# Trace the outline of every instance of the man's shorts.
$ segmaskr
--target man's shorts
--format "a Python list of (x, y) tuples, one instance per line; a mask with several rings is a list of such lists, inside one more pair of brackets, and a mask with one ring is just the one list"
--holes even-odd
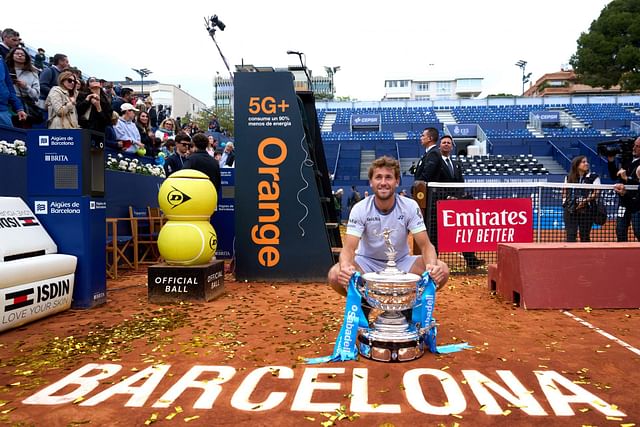
[[(385, 269), (387, 265), (385, 261), (375, 259), (358, 255), (356, 255), (355, 260), (356, 264), (362, 269), (363, 273), (372, 272), (379, 272)], [(396, 260), (396, 268), (401, 271), (406, 272), (410, 272), (416, 260), (421, 257), (419, 256), (408, 255), (404, 257)]]

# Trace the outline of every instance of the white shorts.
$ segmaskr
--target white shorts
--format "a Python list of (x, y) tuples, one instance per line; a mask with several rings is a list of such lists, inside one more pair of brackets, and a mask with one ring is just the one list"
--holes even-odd
[[(374, 272), (380, 272), (386, 268), (386, 261), (382, 261), (372, 258), (356, 255), (355, 260), (356, 264), (362, 269), (363, 273)], [(410, 272), (413, 266), (416, 261), (421, 256), (408, 255), (400, 259), (396, 260), (396, 268), (401, 271), (406, 272)]]

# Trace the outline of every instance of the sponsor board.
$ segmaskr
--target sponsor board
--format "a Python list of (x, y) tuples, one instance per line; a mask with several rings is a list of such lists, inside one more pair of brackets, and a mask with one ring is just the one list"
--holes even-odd
[[(17, 256), (23, 254), (44, 251), (44, 253), (56, 253), (56, 246), (43, 227), (39, 218), (31, 211), (26, 203), (22, 199), (15, 197), (0, 197), (0, 260), (5, 260), (9, 257)], [(48, 212), (48, 205), (46, 201), (35, 203), (35, 212), (41, 211)]]
[(71, 306), (74, 282), (74, 274), (69, 274), (48, 279), (21, 285), (0, 289), (0, 332), (67, 309)]
[(150, 302), (159, 303), (187, 300), (200, 300), (209, 301), (224, 293), (224, 262), (219, 259), (207, 264), (194, 266), (173, 266), (162, 264), (150, 266), (148, 272), (148, 296)]
[[(152, 365), (142, 369), (125, 369), (136, 373), (123, 378), (124, 366), (112, 363), (89, 363), (23, 400), (25, 405), (73, 405), (95, 407), (107, 402), (129, 408), (168, 408), (178, 405), (185, 408), (247, 412), (289, 411), (294, 412), (334, 412), (343, 405), (344, 397), (349, 394), (348, 411), (358, 413), (399, 414), (411, 412), (434, 416), (469, 416), (469, 412), (476, 412), (478, 416), (504, 417), (506, 413), (518, 411), (527, 416), (544, 417), (568, 417), (576, 415), (577, 406), (587, 407), (605, 421), (606, 417), (627, 417), (613, 402), (608, 402), (554, 370), (535, 370), (522, 381), (511, 370), (501, 370), (488, 374), (475, 370), (462, 370), (456, 373), (430, 368), (407, 369), (399, 379), (403, 398), (378, 404), (368, 397), (375, 394), (369, 387), (370, 370), (366, 368), (324, 367), (310, 367), (294, 369), (286, 366), (266, 366), (247, 371), (230, 366), (194, 365), (179, 377), (169, 364)], [(380, 375), (373, 368), (370, 375)]]
[(514, 199), (460, 200), (442, 200), (437, 202), (438, 246), (440, 250), (456, 252), (496, 251), (498, 243), (525, 243), (533, 241), (533, 227), (532, 200), (525, 198), (518, 198)]

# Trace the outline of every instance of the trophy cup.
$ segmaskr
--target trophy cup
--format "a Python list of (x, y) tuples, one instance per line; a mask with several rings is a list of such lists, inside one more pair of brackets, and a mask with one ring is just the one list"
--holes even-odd
[(387, 264), (385, 270), (375, 273), (367, 273), (362, 276), (362, 281), (357, 285), (360, 293), (371, 307), (382, 311), (368, 329), (362, 328), (358, 331), (358, 351), (364, 357), (383, 362), (402, 362), (417, 359), (423, 355), (426, 348), (425, 337), (429, 330), (435, 326), (435, 321), (428, 319), (431, 323), (420, 328), (410, 324), (402, 311), (412, 309), (419, 301), (425, 288), (420, 276), (412, 273), (398, 270), (396, 266), (396, 251), (390, 240), (390, 235), (393, 230), (384, 229), (381, 234), (386, 246)]

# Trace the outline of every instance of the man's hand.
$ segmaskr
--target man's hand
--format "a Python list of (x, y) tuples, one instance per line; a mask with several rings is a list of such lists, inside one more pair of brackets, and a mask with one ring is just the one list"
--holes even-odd
[(21, 111), (18, 111), (17, 116), (19, 121), (23, 121), (27, 120), (27, 115), (23, 110), (19, 110)]
[(623, 168), (622, 168), (617, 172), (617, 176), (621, 178), (622, 180), (627, 181), (628, 177), (627, 176), (626, 170)]
[(346, 288), (348, 284), (351, 277), (356, 270), (354, 265), (348, 264), (340, 264), (340, 269), (338, 283), (345, 288)]
[(614, 185), (614, 190), (617, 194), (622, 195), (623, 195), (627, 192), (626, 191), (624, 184), (620, 183), (618, 183)]
[(436, 284), (436, 288), (439, 289), (445, 284), (447, 280), (449, 275), (449, 271), (448, 267), (445, 263), (441, 262), (436, 262), (436, 264), (426, 264), (426, 271), (428, 271), (430, 276)]

